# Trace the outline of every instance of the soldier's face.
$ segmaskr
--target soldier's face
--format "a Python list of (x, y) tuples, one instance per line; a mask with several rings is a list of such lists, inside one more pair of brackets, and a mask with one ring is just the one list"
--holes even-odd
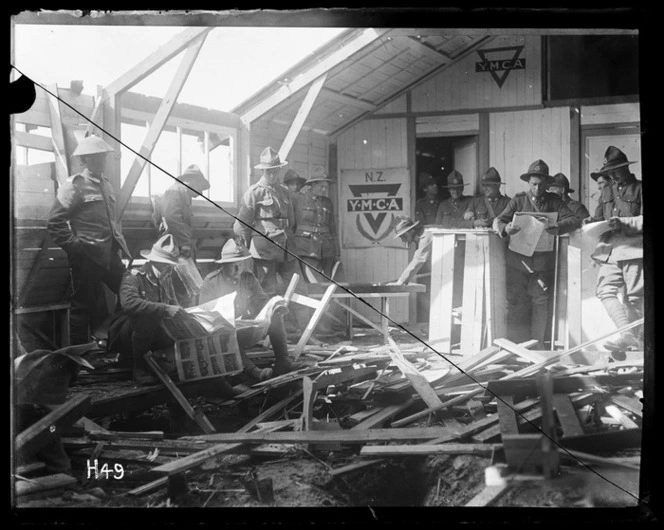
[(630, 174), (630, 172), (627, 166), (624, 166), (607, 172), (607, 174), (615, 184), (620, 184), (624, 183)]
[(609, 183), (606, 177), (600, 176), (597, 178), (597, 182), (598, 190), (600, 191), (606, 186), (609, 184)]
[(291, 180), (288, 184), (287, 182), (287, 188), (292, 192), (297, 192), (298, 190), (298, 185), (296, 182), (292, 181)]
[(237, 281), (239, 278), (241, 270), (239, 263), (225, 263), (221, 265), (222, 269), (222, 274), (233, 281)]
[(454, 187), (449, 189), (450, 195), (452, 199), (459, 199), (462, 193), (462, 187), (458, 186), (460, 187)]
[(107, 154), (105, 153), (98, 153), (96, 154), (88, 155), (81, 157), (82, 163), (87, 167), (89, 171), (96, 175), (98, 175), (102, 173), (105, 167)]
[(279, 176), (282, 168), (271, 168), (269, 169), (264, 169), (263, 175), (266, 181), (270, 185), (275, 185), (279, 180)]
[(311, 184), (311, 191), (312, 195), (317, 196), (327, 196), (328, 192), (328, 183), (323, 181), (321, 182), (315, 182)]
[(438, 187), (436, 183), (430, 185), (425, 188), (425, 194), (430, 197), (436, 197), (438, 194)]
[(540, 196), (547, 190), (547, 185), (541, 177), (535, 176), (531, 176), (529, 179), (529, 187), (532, 194), (536, 197)]
[(555, 193), (556, 195), (561, 196), (563, 195), (564, 190), (562, 187), (558, 186), (549, 186), (548, 191), (551, 192)]
[(483, 184), (483, 191), (485, 196), (488, 197), (495, 197), (499, 195), (499, 186), (500, 185), (491, 183), (489, 184)]

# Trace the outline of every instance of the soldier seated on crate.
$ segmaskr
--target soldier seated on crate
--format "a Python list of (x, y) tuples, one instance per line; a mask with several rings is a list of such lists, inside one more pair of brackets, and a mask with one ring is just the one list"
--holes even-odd
[[(236, 318), (255, 318), (269, 299), (256, 277), (251, 271), (250, 261), (251, 257), (246, 248), (236, 243), (234, 239), (229, 239), (223, 246), (220, 259), (214, 262), (220, 264), (219, 269), (207, 275), (201, 287), (199, 300), (201, 304), (211, 301), (234, 292), (238, 293), (234, 301)], [(258, 369), (246, 354), (245, 349), (256, 345), (243, 343), (242, 336), (238, 336), (240, 351), (244, 367), (244, 373), (252, 379), (263, 380), (301, 368), (301, 364), (292, 362), (289, 357), (286, 334), (283, 318), (284, 310), (276, 310), (272, 315), (270, 325), (267, 332), (275, 357), (275, 363), (273, 368)]]
[(165, 234), (148, 250), (142, 250), (141, 255), (148, 260), (141, 268), (128, 270), (123, 276), (120, 287), (119, 302), (121, 309), (113, 317), (109, 327), (109, 350), (120, 352), (120, 362), (132, 366), (134, 379), (138, 382), (147, 383), (154, 379), (149, 375), (143, 356), (146, 352), (173, 347), (173, 341), (160, 326), (164, 318), (174, 317), (185, 310), (177, 302), (171, 278), (174, 266), (178, 263), (179, 251), (172, 234)]

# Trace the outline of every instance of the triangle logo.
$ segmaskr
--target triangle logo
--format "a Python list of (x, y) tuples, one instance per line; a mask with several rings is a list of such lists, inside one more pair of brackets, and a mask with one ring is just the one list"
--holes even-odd
[(525, 69), (526, 65), (526, 59), (519, 56), (525, 46), (513, 46), (511, 47), (503, 47), (490, 49), (476, 50), (482, 62), (476, 62), (476, 72), (488, 72), (501, 89), (511, 70), (520, 69)]

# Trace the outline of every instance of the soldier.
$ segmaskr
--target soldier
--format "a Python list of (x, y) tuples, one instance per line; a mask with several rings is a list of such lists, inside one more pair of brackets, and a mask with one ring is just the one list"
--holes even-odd
[[(340, 250), (332, 202), (328, 197), (329, 183), (333, 181), (328, 177), (323, 168), (319, 166), (315, 170), (313, 176), (306, 181), (309, 191), (297, 198), (295, 205), (296, 228), (295, 239), (295, 251), (306, 263), (330, 276), (335, 263), (340, 261)], [(328, 281), (308, 267), (308, 273), (313, 273), (315, 281)]]
[[(595, 174), (606, 175), (612, 180), (613, 185), (604, 187), (596, 217), (589, 217), (585, 222), (608, 220), (612, 231), (603, 234), (592, 256), (601, 266), (598, 273), (596, 294), (603, 304), (610, 317), (618, 328), (642, 317), (644, 289), (643, 272), (643, 219), (642, 184), (630, 171), (628, 167), (634, 161), (629, 161), (624, 153), (615, 146), (609, 146), (604, 157), (603, 167)], [(619, 360), (624, 358), (625, 351), (638, 349), (641, 345), (632, 331), (626, 331), (616, 340), (606, 342), (605, 347), (614, 353), (614, 357)], [(624, 288), (624, 303), (620, 302), (617, 295)]]
[(501, 176), (495, 168), (491, 166), (482, 177), (481, 181), (483, 190), (483, 194), (473, 198), (464, 214), (463, 219), (459, 223), (459, 228), (490, 228), (496, 216), (504, 211), (511, 198), (500, 193), (501, 180)]
[(300, 192), (306, 181), (306, 179), (302, 177), (293, 169), (288, 169), (284, 176), (283, 183), (292, 193), (296, 193)]
[(191, 257), (195, 259), (195, 241), (193, 236), (192, 217), (192, 199), (211, 187), (210, 184), (197, 165), (190, 165), (171, 187), (166, 190), (161, 201), (161, 220), (159, 228), (159, 235), (172, 234), (179, 249), (180, 256), (187, 258)]
[(126, 272), (122, 279), (119, 299), (121, 310), (114, 315), (109, 328), (109, 350), (120, 352), (120, 363), (133, 366), (133, 378), (138, 382), (149, 382), (153, 380), (147, 369), (143, 356), (148, 351), (168, 348), (173, 345), (173, 340), (163, 331), (159, 329), (164, 318), (173, 317), (184, 312), (177, 300), (171, 279), (174, 266), (178, 263), (179, 251), (172, 234), (165, 234), (148, 250), (142, 250), (141, 255), (148, 260), (140, 269), (133, 269)]
[[(613, 200), (612, 191), (612, 181), (608, 176), (597, 172), (591, 172), (591, 178), (596, 181), (598, 189), (598, 203), (593, 218), (595, 221), (603, 219), (603, 214), (604, 206), (602, 201), (610, 202)], [(603, 190), (607, 187), (609, 191), (605, 192)]]
[(449, 189), (450, 197), (444, 201), (440, 203), (436, 218), (435, 224), (443, 228), (458, 228), (460, 223), (463, 219), (463, 215), (470, 204), (472, 197), (463, 195), (463, 188), (467, 183), (464, 184), (462, 174), (454, 169), (447, 177), (447, 185), (442, 187)]
[(575, 192), (570, 187), (569, 181), (563, 173), (558, 173), (553, 177), (553, 181), (549, 184), (548, 191), (552, 192), (561, 197), (564, 203), (567, 207), (581, 222), (589, 216), (589, 213), (584, 204), (579, 201), (572, 200), (568, 195)]
[(422, 182), (421, 187), (426, 196), (417, 200), (415, 206), (415, 220), (419, 222), (421, 226), (436, 224), (436, 217), (440, 204), (440, 200), (438, 196), (438, 186), (436, 181), (432, 176), (427, 173), (422, 173), (419, 180)]
[(130, 254), (116, 218), (114, 192), (111, 184), (103, 173), (107, 154), (114, 150), (99, 137), (92, 135), (81, 140), (72, 155), (79, 157), (84, 167), (83, 171), (67, 178), (58, 190), (56, 199), (50, 212), (47, 227), (52, 238), (67, 254), (71, 274), (72, 290), (70, 301), (70, 340), (72, 345), (90, 343), (90, 336), (104, 321), (107, 315), (100, 302), (103, 298), (102, 281), (106, 284), (113, 293), (118, 294), (120, 284), (125, 268), (118, 251), (130, 258)]
[[(215, 261), (220, 267), (206, 276), (201, 287), (200, 303), (204, 303), (235, 292), (237, 293), (234, 300), (236, 318), (245, 318), (254, 319), (269, 300), (255, 276), (247, 267), (250, 263), (251, 257), (245, 248), (236, 244), (233, 239), (229, 239), (223, 246), (220, 259)], [(261, 381), (301, 368), (302, 364), (294, 364), (289, 357), (286, 332), (283, 319), (283, 312), (276, 311), (272, 314), (270, 325), (267, 332), (275, 357), (275, 363), (274, 368), (265, 368), (260, 370), (246, 354), (245, 349), (256, 345), (243, 342), (243, 335), (238, 332), (238, 341), (243, 362), (245, 374), (255, 380)]]
[[(549, 295), (552, 287), (555, 263), (555, 251), (536, 252), (531, 256), (522, 255), (507, 249), (507, 319), (509, 338), (517, 343), (530, 339), (536, 339), (539, 343), (540, 349), (544, 344), (544, 339), (549, 318), (548, 313)], [(515, 212), (558, 212), (558, 220), (546, 229), (550, 234), (562, 234), (577, 229), (581, 223), (555, 194), (546, 191), (551, 179), (547, 164), (540, 159), (531, 164), (528, 171), (519, 177), (529, 184), (529, 191), (520, 193), (510, 200), (507, 207), (494, 220), (493, 227), (496, 233), (502, 238), (516, 234), (521, 229), (512, 223)]]
[[(247, 246), (254, 261), (255, 273), (265, 293), (270, 297), (276, 294), (284, 294), (285, 288), (294, 274), (298, 272), (298, 261), (285, 250), (293, 251), (294, 247), (292, 242), (295, 217), (291, 194), (279, 181), (279, 174), (286, 161), (281, 161), (278, 153), (270, 147), (266, 147), (261, 154), (259, 162), (254, 168), (262, 170), (262, 175), (258, 182), (249, 187), (243, 196), (233, 230), (243, 244)], [(303, 330), (307, 320), (303, 311), (297, 309), (292, 312), (298, 321), (290, 323)], [(306, 293), (305, 282), (299, 282), (298, 291)], [(280, 289), (277, 274), (281, 277), (284, 286)], [(254, 229), (258, 231), (261, 235), (255, 235)]]

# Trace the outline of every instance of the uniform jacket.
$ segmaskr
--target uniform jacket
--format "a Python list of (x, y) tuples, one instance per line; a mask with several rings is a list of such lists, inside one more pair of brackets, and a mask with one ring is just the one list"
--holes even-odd
[(590, 216), (589, 212), (583, 203), (579, 201), (573, 200), (568, 196), (563, 199), (563, 201), (568, 208), (581, 222), (585, 219)]
[[(238, 214), (238, 218), (249, 225), (254, 226), (260, 233), (265, 235), (280, 246), (292, 250), (292, 240), (289, 244), (295, 222), (294, 210), (291, 195), (285, 187), (278, 183), (270, 187), (262, 176), (261, 179), (247, 190), (242, 199)], [(233, 226), (234, 231), (249, 247), (252, 257), (265, 260), (278, 261), (288, 261), (293, 259), (280, 248), (251, 230), (236, 220)]]
[(436, 198), (432, 200), (427, 197), (425, 197), (416, 201), (415, 208), (415, 215), (414, 220), (419, 221), (421, 226), (430, 225), (435, 225), (438, 209), (440, 205), (440, 200)]
[(192, 223), (193, 219), (192, 208), (192, 198), (189, 193), (188, 189), (179, 183), (174, 183), (164, 194), (161, 200), (161, 223), (159, 229), (160, 236), (167, 234), (171, 234), (179, 247), (186, 245), (194, 248), (193, 232)]
[(269, 298), (263, 290), (255, 276), (251, 272), (247, 271), (242, 272), (240, 281), (236, 282), (224, 275), (221, 269), (209, 273), (205, 278), (201, 287), (199, 298), (199, 303), (202, 304), (232, 293), (237, 292), (234, 302), (236, 318), (254, 318), (264, 306), (268, 302)]
[(119, 299), (123, 313), (128, 316), (154, 316), (163, 317), (167, 305), (179, 305), (175, 294), (170, 276), (157, 278), (155, 274), (151, 263), (147, 262), (141, 268), (128, 270), (123, 276), (120, 288)]
[(50, 212), (47, 224), (48, 231), (54, 241), (71, 256), (81, 252), (103, 267), (109, 268), (112, 253), (119, 247), (127, 257), (131, 257), (119, 225), (116, 221), (115, 205), (116, 201), (111, 184), (104, 176), (94, 177), (86, 167), (82, 172), (69, 177), (58, 189), (57, 197)]
[(406, 284), (413, 282), (417, 273), (421, 270), (423, 266), (427, 264), (431, 256), (432, 242), (432, 234), (426, 230), (421, 235), (418, 241), (418, 246), (411, 260), (400, 276), (398, 280), (399, 283)]
[(473, 220), (467, 220), (461, 219), (458, 224), (458, 228), (474, 228), (474, 220), (482, 220), (487, 220), (490, 227), (493, 222), (494, 218), (500, 214), (506, 208), (511, 198), (502, 194), (494, 198), (488, 198), (483, 194), (473, 198), (466, 211), (474, 214)]
[(294, 241), (295, 253), (300, 256), (310, 257), (318, 259), (331, 258), (336, 258), (340, 257), (340, 252), (332, 201), (326, 196), (313, 196), (309, 194), (300, 194), (294, 199), (295, 223), (296, 227)]
[(472, 201), (472, 197), (462, 195), (459, 199), (453, 200), (451, 197), (440, 203), (436, 218), (435, 224), (441, 226), (439, 227), (450, 229), (459, 227), (459, 222), (463, 220), (463, 215)]
[[(538, 202), (530, 191), (529, 191), (516, 194), (510, 201), (505, 209), (495, 218), (493, 228), (501, 237), (505, 237), (505, 227), (513, 219), (515, 212), (558, 212), (558, 220), (559, 234), (570, 232), (580, 227), (581, 223), (565, 205), (560, 197), (553, 193), (545, 192)], [(507, 258), (507, 267), (526, 272), (529, 268), (534, 271), (549, 270), (555, 268), (555, 252), (536, 252), (531, 256), (524, 256), (508, 249)]]
[(601, 263), (609, 262), (614, 263), (618, 261), (643, 258), (643, 239), (642, 226), (643, 222), (642, 183), (632, 175), (623, 185), (614, 184), (603, 188), (600, 203), (596, 213), (595, 220), (608, 220), (612, 217), (621, 217), (622, 230), (615, 232), (607, 232), (603, 234), (592, 257), (597, 261)]

